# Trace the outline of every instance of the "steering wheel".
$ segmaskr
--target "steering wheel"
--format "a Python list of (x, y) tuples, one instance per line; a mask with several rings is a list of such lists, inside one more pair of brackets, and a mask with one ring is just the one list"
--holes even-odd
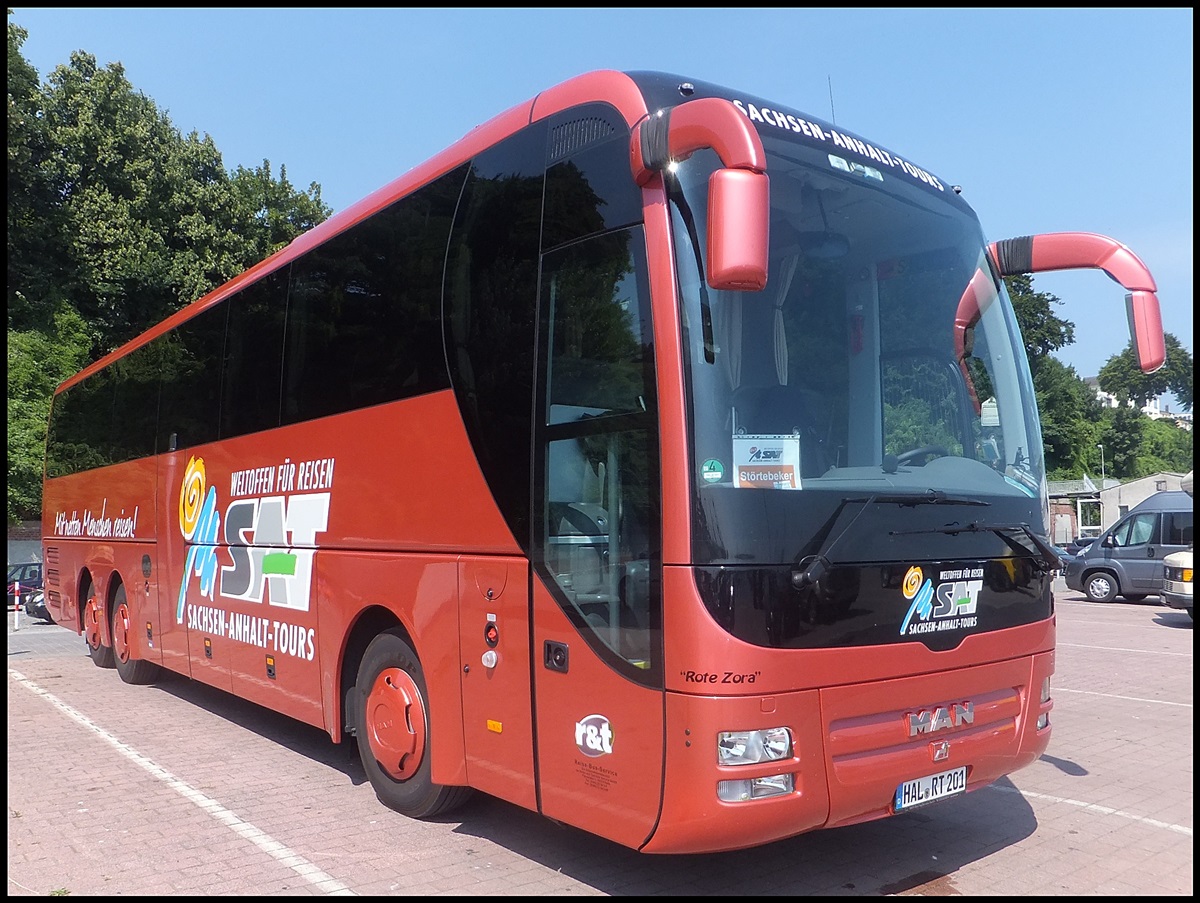
[[(923, 458), (929, 458), (947, 456), (951, 455), (950, 451), (943, 446), (934, 444), (935, 445), (926, 445), (906, 451), (896, 456), (897, 463), (902, 464), (911, 463), (914, 459)], [(923, 461), (922, 464), (927, 463)]]

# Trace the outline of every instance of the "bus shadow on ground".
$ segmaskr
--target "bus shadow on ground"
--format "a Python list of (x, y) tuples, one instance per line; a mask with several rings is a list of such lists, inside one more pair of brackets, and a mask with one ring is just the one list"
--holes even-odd
[[(836, 894), (841, 895), (959, 895), (953, 881), (956, 870), (1029, 837), (1038, 827), (1032, 808), (1007, 777), (989, 787), (900, 816), (858, 825), (806, 833), (758, 847), (713, 854), (644, 854), (482, 793), (452, 813), (429, 821), (452, 826), (456, 834), (483, 839), (608, 895)], [(352, 739), (335, 745), (324, 731), (177, 674), (166, 673), (153, 687), (345, 775), (354, 787), (368, 783)]]
[(454, 814), (458, 832), (493, 842), (609, 895), (727, 895), (807, 894), (866, 895), (958, 895), (953, 874), (964, 866), (1031, 836), (1038, 824), (1029, 803), (1006, 777), (989, 787), (901, 816), (848, 827), (811, 832), (758, 847), (714, 854), (664, 855), (643, 854), (484, 795)]
[(177, 673), (164, 671), (161, 676), (151, 687), (219, 717), (230, 723), (260, 736), (287, 749), (346, 775), (353, 786), (368, 783), (353, 737), (346, 736), (342, 743), (335, 744), (324, 729), (313, 726)]

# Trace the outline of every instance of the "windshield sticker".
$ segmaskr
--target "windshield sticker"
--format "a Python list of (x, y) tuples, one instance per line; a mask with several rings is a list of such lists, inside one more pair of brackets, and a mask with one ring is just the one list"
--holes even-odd
[[(208, 484), (204, 458), (191, 457), (180, 485), (178, 508), (179, 529), (188, 549), (177, 604), (176, 622), (209, 633), (312, 660), (315, 630), (298, 625), (186, 602), (191, 579), (197, 578), (200, 595), (215, 602), (218, 597), (303, 612), (310, 611), (313, 563), (318, 535), (327, 531), (331, 492), (333, 480), (335, 458), (293, 462), (289, 457), (276, 466), (249, 468), (230, 475), (230, 499), (221, 518), (217, 486)], [(223, 539), (231, 564), (218, 565), (218, 541)]]
[(718, 459), (708, 459), (702, 464), (701, 471), (702, 480), (706, 483), (717, 483), (722, 481), (724, 477), (724, 465)]
[(983, 567), (975, 567), (943, 570), (938, 573), (939, 580), (936, 587), (919, 566), (911, 566), (906, 574), (902, 586), (904, 597), (912, 601), (899, 631), (901, 636), (915, 636), (926, 633), (974, 628), (978, 625), (977, 608), (979, 595), (983, 584)]
[(874, 146), (856, 137), (790, 113), (785, 113), (735, 99), (733, 103), (753, 122), (770, 126), (785, 131), (802, 134), (811, 139), (859, 155), (893, 171), (898, 171), (939, 191), (945, 192), (945, 186), (932, 174), (885, 150)]
[(734, 461), (735, 485), (740, 488), (746, 487), (784, 489), (800, 489), (800, 437), (793, 435), (736, 435), (732, 437)]

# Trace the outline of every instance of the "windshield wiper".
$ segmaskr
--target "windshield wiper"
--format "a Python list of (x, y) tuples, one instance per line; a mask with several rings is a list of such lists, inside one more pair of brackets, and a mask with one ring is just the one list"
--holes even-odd
[(971, 497), (949, 495), (942, 491), (928, 488), (923, 494), (878, 494), (863, 498), (851, 499), (845, 499), (846, 503), (853, 502), (872, 503), (897, 504), (903, 506), (913, 506), (929, 504), (947, 504), (977, 506), (990, 506), (990, 502)]
[(988, 506), (992, 503), (969, 497), (953, 496), (931, 488), (920, 494), (877, 494), (865, 497), (844, 499), (828, 522), (830, 530), (847, 504), (862, 504), (861, 508), (834, 539), (821, 547), (815, 555), (803, 560), (803, 566), (793, 570), (791, 577), (792, 585), (798, 590), (817, 582), (833, 565), (829, 555), (865, 511), (873, 504), (895, 504), (906, 507), (930, 504)]
[(1032, 544), (1049, 570), (1054, 570), (1062, 566), (1062, 561), (1052, 546), (1025, 523), (1011, 524), (981, 524), (977, 522), (972, 522), (965, 525), (957, 523), (950, 524), (940, 527), (898, 531), (891, 531), (890, 535), (906, 535), (926, 533), (939, 533), (951, 535), (966, 533), (992, 532), (999, 537), (1013, 550), (1022, 553), (1029, 553), (1031, 549), (1008, 534), (1013, 533), (1022, 533)]

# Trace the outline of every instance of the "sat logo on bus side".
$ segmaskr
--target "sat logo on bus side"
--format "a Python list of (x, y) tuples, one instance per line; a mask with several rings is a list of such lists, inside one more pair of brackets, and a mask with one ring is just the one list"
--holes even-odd
[[(333, 458), (296, 465), (288, 461), (278, 468), (261, 468), (235, 473), (231, 480), (232, 494), (257, 492), (264, 495), (233, 499), (226, 508), (224, 536), (233, 565), (220, 567), (220, 594), (228, 598), (263, 603), (297, 611), (309, 611), (312, 569), (317, 535), (327, 529), (331, 492), (282, 493), (296, 489), (328, 488), (332, 484)], [(190, 578), (198, 575), (201, 595), (213, 600), (217, 587), (217, 544), (221, 523), (216, 486), (207, 486), (204, 458), (191, 457), (182, 480), (179, 501), (179, 527), (188, 546), (184, 580), (179, 593), (177, 619), (182, 624)]]

